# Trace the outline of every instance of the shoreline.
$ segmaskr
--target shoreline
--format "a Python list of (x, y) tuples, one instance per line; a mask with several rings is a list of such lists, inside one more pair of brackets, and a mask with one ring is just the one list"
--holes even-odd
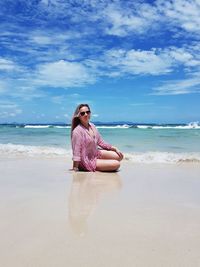
[(72, 267), (85, 266), (89, 267), (132, 266), (200, 266), (199, 252), (200, 240), (199, 230), (200, 220), (200, 198), (199, 193), (200, 181), (199, 177), (200, 165), (195, 163), (167, 164), (147, 164), (123, 162), (120, 171), (115, 173), (103, 173), (97, 172), (93, 173), (81, 172), (76, 173), (69, 171), (71, 161), (66, 158), (11, 157), (7, 158), (1, 156), (0, 167), (0, 210), (1, 214), (0, 229), (1, 238), (0, 243), (0, 254), (1, 262), (4, 267), (51, 266), (64, 266), (68, 265)]
[[(124, 157), (124, 162), (128, 162), (132, 164), (172, 164), (191, 163), (195, 163), (200, 164), (200, 152), (190, 152), (184, 151), (186, 152), (160, 151), (137, 151), (131, 152), (127, 151), (123, 151)], [(13, 158), (11, 157), (18, 158), (36, 158), (62, 159), (71, 160), (72, 156), (72, 152), (71, 149), (61, 148), (63, 147), (43, 146), (24, 145), (4, 144), (0, 144), (0, 158)]]

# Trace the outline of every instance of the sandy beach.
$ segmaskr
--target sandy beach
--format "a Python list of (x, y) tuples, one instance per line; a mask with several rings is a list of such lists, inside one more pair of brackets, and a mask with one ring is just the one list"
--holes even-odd
[(163, 266), (200, 266), (200, 196), (199, 192), (200, 184), (200, 165), (193, 163), (169, 164), (135, 164), (124, 161), (119, 172), (115, 173), (74, 173), (69, 171), (71, 162), (69, 158), (49, 158), (1, 156), (0, 167), (0, 212), (1, 216), (0, 225), (0, 265), (4, 267), (26, 267), (30, 266), (39, 267), (53, 267), (57, 266), (84, 267)]

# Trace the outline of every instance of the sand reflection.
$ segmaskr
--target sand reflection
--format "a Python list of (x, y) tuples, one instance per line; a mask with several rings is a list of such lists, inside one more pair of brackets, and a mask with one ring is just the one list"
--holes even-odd
[(68, 212), (69, 212), (68, 216), (70, 225), (74, 233), (79, 236), (83, 236), (87, 233), (88, 227), (87, 223), (89, 217), (96, 208), (99, 200), (103, 195), (108, 194), (115, 191), (119, 191), (122, 186), (120, 177), (118, 173), (103, 173), (97, 172), (93, 173), (89, 172), (78, 172), (73, 174), (73, 179), (71, 187), (69, 198), (69, 208)]

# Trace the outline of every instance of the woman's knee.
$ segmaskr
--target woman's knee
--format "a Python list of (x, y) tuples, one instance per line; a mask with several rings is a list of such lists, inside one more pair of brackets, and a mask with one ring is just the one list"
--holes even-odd
[(118, 154), (114, 151), (101, 150), (100, 154), (101, 152), (101, 154), (100, 158), (103, 159), (114, 160), (121, 161), (121, 159)]
[(97, 160), (97, 163), (96, 170), (101, 171), (116, 171), (118, 170), (120, 166), (120, 162), (117, 160)]
[(120, 166), (120, 164), (119, 160), (114, 160), (113, 164), (113, 168), (116, 170), (118, 170)]

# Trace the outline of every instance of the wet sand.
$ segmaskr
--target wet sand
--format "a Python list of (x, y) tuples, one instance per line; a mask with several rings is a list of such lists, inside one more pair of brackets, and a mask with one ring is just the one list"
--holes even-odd
[(58, 266), (87, 267), (162, 266), (200, 266), (200, 165), (192, 163), (172, 164), (132, 164), (127, 162), (123, 163), (119, 172), (115, 173), (74, 173), (69, 171), (71, 161), (66, 158), (47, 158), (1, 157), (0, 164), (0, 266), (7, 267), (52, 267)]

